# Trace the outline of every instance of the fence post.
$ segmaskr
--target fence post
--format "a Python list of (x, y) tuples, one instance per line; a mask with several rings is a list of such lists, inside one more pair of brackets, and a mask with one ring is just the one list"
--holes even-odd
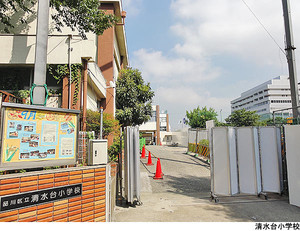
[(198, 153), (198, 148), (197, 148), (198, 146), (197, 142), (198, 144), (198, 127), (196, 130), (196, 142), (195, 149), (195, 153)]
[(122, 133), (123, 131), (121, 127), (120, 129), (120, 148), (118, 158), (118, 168), (116, 184), (117, 184), (117, 201), (121, 203), (122, 203), (123, 196), (122, 193), (123, 188), (122, 183), (123, 178), (122, 174), (123, 168), (123, 151), (122, 144), (123, 138)]

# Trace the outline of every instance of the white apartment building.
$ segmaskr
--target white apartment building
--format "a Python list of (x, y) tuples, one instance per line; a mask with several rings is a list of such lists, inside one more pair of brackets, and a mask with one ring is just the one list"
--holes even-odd
[[(290, 84), (288, 77), (284, 76), (278, 76), (249, 90), (242, 93), (240, 97), (231, 101), (231, 112), (242, 109), (249, 111), (256, 111), (257, 114), (260, 115), (262, 120), (272, 118), (272, 113), (277, 110), (284, 109), (292, 107), (291, 99)], [(275, 112), (276, 116), (288, 117), (292, 117), (292, 110), (284, 110), (284, 111), (276, 113)]]

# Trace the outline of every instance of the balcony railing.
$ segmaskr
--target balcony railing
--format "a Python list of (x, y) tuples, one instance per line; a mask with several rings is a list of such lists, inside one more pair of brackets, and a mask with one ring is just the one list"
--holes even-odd
[(21, 98), (17, 97), (14, 95), (5, 91), (0, 90), (0, 98), (2, 98), (2, 102), (18, 103), (21, 103), (22, 105), (23, 101)]

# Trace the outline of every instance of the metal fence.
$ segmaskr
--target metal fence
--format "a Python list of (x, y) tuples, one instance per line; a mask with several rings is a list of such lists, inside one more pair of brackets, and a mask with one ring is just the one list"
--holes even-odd
[(89, 136), (93, 136), (94, 138), (94, 132), (91, 132), (79, 131), (78, 142), (78, 149), (77, 160), (78, 164), (86, 165), (87, 164), (88, 152), (88, 148)]

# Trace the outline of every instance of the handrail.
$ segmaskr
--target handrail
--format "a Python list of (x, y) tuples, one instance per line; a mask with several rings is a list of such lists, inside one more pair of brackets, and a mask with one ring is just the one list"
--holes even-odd
[[(0, 91), (0, 95), (1, 93), (3, 97), (4, 96), (2, 100), (2, 102), (9, 102), (22, 103), (22, 99), (8, 92), (1, 90)], [(12, 98), (13, 100), (10, 99)]]
[(275, 112), (283, 111), (291, 109), (299, 108), (300, 106), (296, 106), (296, 107), (285, 108), (283, 109), (275, 110), (272, 112), (273, 122), (275, 125)]

